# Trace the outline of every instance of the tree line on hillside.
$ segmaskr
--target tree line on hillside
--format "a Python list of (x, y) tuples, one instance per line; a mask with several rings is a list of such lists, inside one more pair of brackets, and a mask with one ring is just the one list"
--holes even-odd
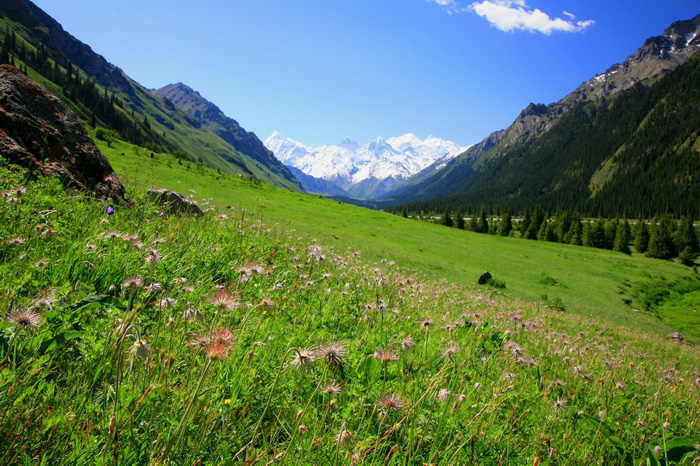
[(648, 218), (668, 212), (679, 217), (689, 215), (700, 218), (700, 117), (700, 54), (696, 55), (661, 80), (648, 87), (640, 86), (601, 100), (578, 103), (561, 116), (551, 128), (521, 143), (494, 146), (482, 154), (475, 165), (466, 160), (461, 163), (451, 163), (432, 178), (431, 185), (416, 185), (428, 194), (426, 199), (409, 201), (405, 205), (409, 211), (442, 212), (446, 209), (472, 211), (484, 204), (492, 210), (496, 206), (506, 204), (522, 213), (526, 207), (540, 204), (547, 210), (554, 211), (558, 206), (579, 212), (588, 217), (607, 217)]
[(50, 50), (43, 44), (35, 48), (18, 38), (14, 31), (8, 26), (4, 32), (0, 49), (0, 64), (9, 64), (18, 67), (26, 76), (30, 68), (43, 77), (60, 87), (66, 98), (75, 105), (74, 109), (94, 127), (101, 125), (116, 131), (123, 140), (156, 150), (165, 142), (151, 128), (147, 116), (142, 119), (134, 114), (133, 109), (127, 110), (122, 99), (106, 88), (101, 90), (94, 77), (87, 77), (66, 58), (66, 67), (59, 65), (57, 60), (52, 58)]
[[(460, 209), (453, 215), (448, 208), (437, 218), (421, 214), (413, 218), (427, 219), (448, 227), (486, 234), (514, 237), (533, 240), (564, 243), (574, 245), (611, 250), (631, 255), (632, 249), (651, 258), (668, 259), (679, 258), (685, 265), (692, 266), (700, 253), (698, 235), (691, 216), (686, 216), (679, 220), (668, 214), (650, 220), (640, 219), (632, 223), (626, 219), (615, 218), (609, 219), (586, 220), (576, 211), (557, 209), (553, 216), (546, 213), (540, 204), (532, 212), (527, 207), (522, 217), (516, 220), (512, 216), (509, 208), (505, 207), (501, 216), (500, 208), (496, 217), (488, 214), (486, 206), (482, 206), (478, 214), (474, 213), (467, 219)], [(410, 217), (405, 207), (399, 213), (405, 217)]]

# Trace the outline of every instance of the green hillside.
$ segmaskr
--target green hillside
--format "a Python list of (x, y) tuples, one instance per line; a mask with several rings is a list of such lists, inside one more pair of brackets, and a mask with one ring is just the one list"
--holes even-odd
[[(687, 282), (688, 271), (674, 264), (558, 246), (467, 234), (356, 208), (210, 170), (117, 142), (107, 151), (130, 188), (130, 203), (113, 205), (61, 187), (56, 177), (33, 179), (23, 170), (10, 170), (0, 159), (0, 289), (4, 318), (0, 320), (0, 463), (5, 464), (163, 464), (271, 464), (300, 465), (507, 464), (513, 466), (580, 464), (691, 464), (699, 455), (700, 407), (697, 347), (666, 339), (667, 326), (647, 314), (615, 309), (614, 302), (587, 316), (624, 277), (634, 283), (661, 275), (675, 283)], [(208, 212), (200, 217), (168, 214), (145, 198), (142, 184), (171, 185), (198, 199)], [(513, 299), (524, 289), (568, 291), (592, 307), (566, 301), (567, 308)], [(485, 265), (508, 286), (493, 290), (464, 284)], [(427, 279), (448, 276), (455, 281)], [(674, 301), (681, 308), (692, 301)]]
[(445, 208), (474, 212), (482, 205), (492, 208), (506, 205), (519, 212), (539, 204), (551, 212), (560, 207), (593, 216), (651, 216), (668, 212), (678, 215), (699, 215), (700, 197), (700, 113), (700, 55), (696, 54), (684, 64), (652, 86), (629, 90), (607, 99), (577, 103), (547, 130), (523, 142), (504, 147), (502, 143), (486, 149), (478, 159), (459, 158), (423, 183), (413, 186), (415, 196), (437, 198), (408, 204), (409, 211), (443, 212)]
[(379, 263), (388, 261), (432, 279), (444, 279), (464, 286), (473, 285), (485, 270), (506, 284), (505, 293), (530, 302), (538, 301), (559, 302), (569, 312), (598, 318), (664, 335), (680, 330), (692, 338), (700, 336), (694, 325), (700, 322), (700, 316), (683, 311), (677, 311), (691, 320), (675, 327), (659, 317), (657, 312), (643, 312), (648, 290), (684, 282), (699, 285), (694, 272), (679, 263), (649, 259), (641, 255), (628, 256), (615, 252), (553, 243), (524, 241), (514, 238), (485, 235), (453, 229), (345, 204), (221, 174), (159, 154), (152, 158), (143, 150), (118, 142), (111, 149), (102, 143), (101, 148), (123, 181), (141, 187), (169, 188), (187, 194), (193, 189), (195, 199), (221, 207), (234, 206), (233, 215), (242, 215), (242, 210), (265, 223), (309, 240), (315, 239), (331, 246), (337, 251), (360, 251), (364, 260)]
[(23, 0), (9, 0), (0, 6), (0, 62), (14, 64), (69, 105), (86, 124), (113, 132), (120, 138), (156, 150), (163, 150), (195, 163), (201, 163), (224, 172), (249, 176), (283, 187), (300, 190), (298, 181), (286, 171), (274, 166), (274, 170), (236, 149), (165, 98), (155, 96), (148, 90), (128, 77), (123, 72), (62, 29), (60, 25), (34, 5)]

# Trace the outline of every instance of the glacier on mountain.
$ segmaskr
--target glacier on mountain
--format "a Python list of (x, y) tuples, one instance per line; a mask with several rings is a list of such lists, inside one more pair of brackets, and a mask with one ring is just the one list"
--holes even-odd
[(423, 141), (412, 133), (386, 139), (378, 138), (366, 144), (360, 144), (348, 137), (339, 144), (322, 146), (315, 148), (308, 147), (297, 141), (285, 137), (278, 132), (274, 133), (264, 141), (264, 145), (285, 165), (292, 166), (311, 176), (334, 182), (339, 187), (355, 196), (371, 198), (379, 196), (397, 184), (441, 159), (454, 157), (464, 152), (468, 147), (462, 147), (451, 141), (444, 140), (431, 136)]

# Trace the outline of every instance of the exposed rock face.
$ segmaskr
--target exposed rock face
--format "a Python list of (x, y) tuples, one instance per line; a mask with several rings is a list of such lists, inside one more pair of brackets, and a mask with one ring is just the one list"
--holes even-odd
[(107, 160), (97, 147), (73, 112), (61, 101), (44, 88), (40, 86), (11, 65), (0, 65), (0, 155), (12, 163), (46, 174), (55, 174), (60, 176), (64, 185), (93, 192), (101, 197), (111, 197), (116, 200), (124, 199), (125, 189)]

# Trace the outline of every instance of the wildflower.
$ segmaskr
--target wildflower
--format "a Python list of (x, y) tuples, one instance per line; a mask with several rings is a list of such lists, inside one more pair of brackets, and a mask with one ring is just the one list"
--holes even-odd
[(143, 282), (141, 278), (137, 277), (130, 277), (125, 280), (121, 285), (122, 290), (123, 289), (127, 289), (131, 290), (135, 289), (140, 288), (143, 286)]
[(39, 259), (33, 263), (34, 266), (38, 268), (43, 268), (49, 265), (49, 262), (45, 261), (47, 260)]
[(458, 346), (456, 342), (452, 341), (450, 341), (447, 345), (442, 351), (442, 356), (448, 359), (452, 359), (452, 357), (460, 351)]
[(157, 251), (153, 248), (149, 247), (147, 253), (144, 258), (145, 262), (150, 264), (155, 263), (159, 263), (161, 260), (159, 256)]
[(25, 243), (26, 241), (25, 239), (18, 237), (14, 237), (7, 240), (7, 243), (13, 245), (17, 245)]
[(9, 322), (20, 328), (30, 330), (36, 330), (40, 324), (41, 316), (38, 312), (30, 309), (25, 310), (19, 309), (14, 310), (6, 317)]
[(308, 433), (308, 427), (306, 425), (302, 424), (301, 423), (298, 427), (298, 431), (302, 433)]
[(339, 447), (345, 447), (350, 446), (353, 442), (353, 436), (351, 432), (347, 430), (347, 423), (344, 422), (341, 427), (340, 433), (335, 436), (334, 437)]
[(404, 338), (401, 343), (401, 347), (403, 351), (407, 351), (411, 349), (415, 346), (415, 342), (411, 336), (407, 336), (409, 337)]
[(392, 361), (397, 361), (399, 358), (396, 353), (388, 349), (377, 349), (374, 354), (374, 358), (381, 362), (386, 363)]
[(113, 215), (115, 211), (113, 207), (112, 206), (108, 206), (106, 209), (106, 214), (109, 216)]
[(162, 291), (162, 286), (160, 283), (154, 282), (145, 287), (145, 290), (150, 293), (154, 293)]
[(401, 398), (395, 395), (386, 395), (378, 400), (377, 405), (381, 408), (389, 410), (399, 410), (404, 407)]
[(322, 393), (330, 394), (334, 394), (338, 395), (342, 393), (342, 390), (339, 384), (333, 379), (329, 379), (324, 386), (319, 389)]
[(227, 358), (230, 351), (234, 345), (233, 341), (234, 333), (228, 329), (224, 328), (221, 328), (214, 331), (210, 338), (209, 342), (205, 348), (205, 353), (210, 359), (219, 360), (223, 360)]
[(225, 399), (224, 402), (225, 405), (230, 405), (231, 403), (231, 399)]
[(310, 370), (313, 368), (315, 359), (316, 359), (315, 353), (315, 349), (311, 347), (300, 349), (295, 349), (296, 353), (291, 363), (296, 369), (301, 370)]
[(177, 303), (177, 300), (172, 298), (165, 298), (160, 300), (159, 305), (160, 310), (170, 309), (174, 307)]
[(137, 339), (131, 349), (131, 357), (144, 360), (148, 358), (151, 353), (151, 349), (150, 345), (141, 339)]
[(552, 407), (557, 410), (562, 411), (564, 411), (567, 407), (569, 403), (567, 399), (557, 397), (557, 400), (553, 403)]
[(229, 310), (233, 309), (239, 305), (239, 303), (237, 300), (237, 292), (221, 289), (222, 290), (217, 290), (214, 296), (209, 298), (208, 302), (216, 307), (220, 311)]
[(443, 402), (447, 401), (448, 400), (450, 395), (450, 391), (447, 389), (442, 389), (438, 392), (437, 397), (438, 401)]
[(195, 308), (188, 308), (183, 311), (183, 312), (182, 316), (185, 321), (198, 320), (204, 320), (204, 315), (202, 312)]
[(343, 360), (346, 356), (347, 346), (344, 342), (336, 341), (320, 346), (317, 352), (317, 356), (325, 361), (330, 367), (341, 367)]
[(423, 328), (427, 328), (433, 324), (433, 320), (429, 317), (427, 317), (422, 320), (422, 321), (419, 322), (419, 326)]

